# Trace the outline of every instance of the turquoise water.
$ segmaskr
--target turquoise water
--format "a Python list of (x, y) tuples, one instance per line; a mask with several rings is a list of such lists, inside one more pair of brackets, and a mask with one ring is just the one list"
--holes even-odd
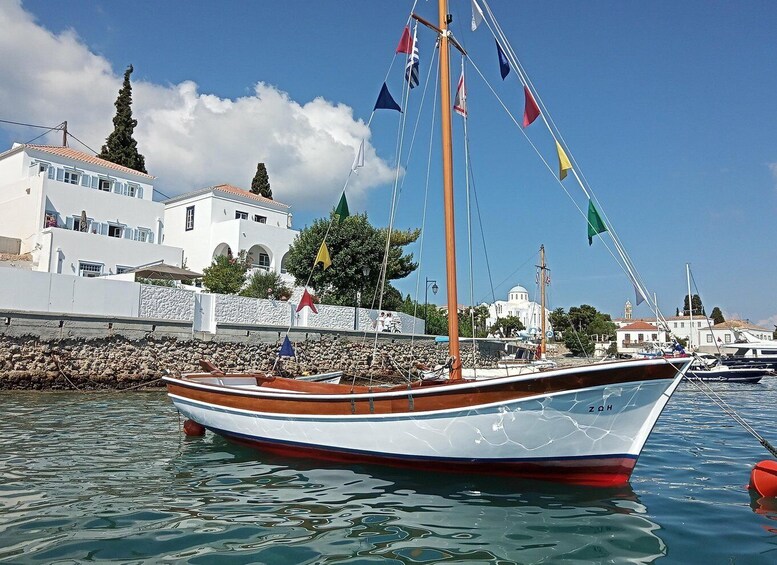
[[(271, 458), (208, 434), (203, 438), (183, 438), (178, 417), (163, 393), (3, 393), (0, 420), (0, 561), (14, 563), (120, 562), (124, 563), (213, 562), (283, 564), (316, 563), (777, 563), (777, 500), (754, 502), (745, 488), (752, 465), (769, 454), (690, 384), (683, 384), (669, 404), (638, 462), (630, 487), (619, 489), (573, 488), (540, 482), (419, 474), (368, 466), (345, 467), (311, 461)], [(773, 443), (777, 443), (777, 377), (758, 385), (715, 385), (715, 389)]]

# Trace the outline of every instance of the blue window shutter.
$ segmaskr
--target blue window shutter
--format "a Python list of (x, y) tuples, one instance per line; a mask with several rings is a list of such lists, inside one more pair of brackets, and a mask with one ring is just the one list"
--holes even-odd
[(107, 236), (108, 234), (108, 229), (109, 227), (107, 223), (101, 223), (101, 234)]
[(148, 240), (149, 243), (154, 243), (154, 233), (153, 231), (149, 231)]
[(134, 232), (133, 228), (127, 227), (125, 226), (123, 229), (123, 237), (126, 239), (133, 239), (134, 237)]
[(96, 189), (99, 187), (99, 178), (95, 176), (92, 176), (91, 179), (91, 188)]
[(90, 185), (90, 176), (82, 173), (81, 177), (80, 182), (81, 180), (80, 184), (85, 187), (89, 187)]
[(56, 171), (56, 180), (60, 181), (64, 181), (64, 170), (60, 168), (57, 168)]
[(67, 217), (66, 220), (66, 228), (69, 230), (73, 230), (74, 228), (74, 218), (72, 217)]
[(142, 186), (138, 186), (136, 190), (136, 196), (141, 199), (143, 198), (143, 188)]
[(50, 179), (54, 179), (55, 177), (55, 168), (52, 166), (48, 166), (48, 172), (47, 170), (48, 178)]

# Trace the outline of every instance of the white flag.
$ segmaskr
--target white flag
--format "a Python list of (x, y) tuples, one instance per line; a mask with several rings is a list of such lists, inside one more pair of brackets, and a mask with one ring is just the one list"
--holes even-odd
[(466, 100), (466, 89), (464, 81), (464, 74), (462, 69), (462, 73), (458, 82), (453, 108), (455, 112), (464, 117), (468, 116), (467, 115)]
[(471, 30), (474, 32), (483, 20), (483, 13), (481, 9), (476, 0), (472, 0), (472, 13)]
[(352, 166), (352, 170), (356, 171), (359, 168), (364, 166), (364, 140), (362, 140), (357, 154)]

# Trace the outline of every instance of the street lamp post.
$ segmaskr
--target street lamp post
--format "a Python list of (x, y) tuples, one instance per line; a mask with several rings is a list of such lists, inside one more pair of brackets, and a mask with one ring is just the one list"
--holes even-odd
[(361, 299), (362, 289), (370, 272), (370, 269), (367, 265), (362, 268), (363, 279), (361, 281), (360, 287), (357, 293), (357, 306), (355, 310), (354, 319), (354, 330), (358, 330), (359, 311), (361, 307)]
[(428, 300), (428, 292), (430, 283), (432, 284), (431, 289), (432, 287), (433, 294), (436, 295), (439, 289), (436, 280), (432, 280), (427, 278), (425, 280), (425, 298), (424, 311), (425, 333), (428, 333), (428, 329), (426, 328), (428, 316), (427, 317)]

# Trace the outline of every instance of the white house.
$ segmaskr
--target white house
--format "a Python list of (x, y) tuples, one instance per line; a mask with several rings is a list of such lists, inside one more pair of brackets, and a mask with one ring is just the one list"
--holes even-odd
[(712, 353), (716, 352), (719, 346), (734, 343), (737, 339), (736, 331), (741, 330), (745, 330), (759, 339), (764, 341), (773, 340), (772, 331), (758, 326), (745, 321), (737, 320), (730, 320), (715, 325), (711, 327), (705, 327), (700, 330), (700, 342), (697, 344), (702, 351)]
[(639, 351), (643, 350), (652, 346), (658, 346), (669, 342), (667, 332), (658, 328), (655, 322), (650, 322), (642, 320), (634, 320), (630, 323), (616, 329), (617, 349), (619, 353), (635, 354)]
[(0, 235), (20, 240), (20, 253), (30, 253), (34, 270), (85, 276), (116, 274), (141, 265), (162, 261), (180, 267), (182, 260), (182, 249), (161, 245), (164, 223), (164, 205), (152, 200), (154, 177), (67, 147), (24, 144), (17, 144), (0, 155)]
[(190, 192), (165, 201), (165, 244), (183, 247), (187, 268), (200, 272), (211, 264), (217, 255), (236, 255), (245, 250), (254, 268), (280, 273), (286, 281), (291, 281), (291, 277), (285, 275), (284, 260), (291, 244), (298, 233), (291, 228), (292, 215), (289, 206), (228, 184), (222, 184)]
[[(541, 312), (542, 308), (540, 304), (529, 300), (529, 295), (527, 289), (519, 285), (510, 289), (508, 296), (506, 301), (498, 301), (488, 306), (489, 312), (489, 317), (486, 321), (486, 326), (491, 327), (497, 320), (497, 318), (503, 318), (509, 316), (516, 316), (530, 333), (534, 330), (539, 331), (541, 327)], [(547, 329), (551, 330), (550, 317), (550, 311), (546, 308), (544, 313)]]

